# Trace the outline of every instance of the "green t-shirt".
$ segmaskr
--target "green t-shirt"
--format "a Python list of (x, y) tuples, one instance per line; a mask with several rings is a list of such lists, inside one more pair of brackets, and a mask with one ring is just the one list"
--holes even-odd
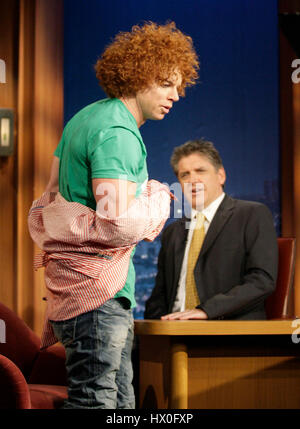
[[(96, 204), (92, 188), (92, 178), (105, 178), (124, 179), (137, 183), (136, 197), (140, 194), (142, 185), (148, 178), (146, 159), (146, 149), (134, 117), (120, 100), (115, 99), (104, 99), (87, 106), (81, 110), (69, 121), (64, 129), (62, 137), (54, 155), (60, 158), (59, 175), (59, 190), (61, 194), (67, 201), (78, 202), (95, 210)], [(134, 296), (135, 272), (132, 260), (134, 251), (131, 255), (127, 279), (123, 289), (117, 293), (115, 297), (126, 297), (130, 302), (133, 308), (136, 304)]]

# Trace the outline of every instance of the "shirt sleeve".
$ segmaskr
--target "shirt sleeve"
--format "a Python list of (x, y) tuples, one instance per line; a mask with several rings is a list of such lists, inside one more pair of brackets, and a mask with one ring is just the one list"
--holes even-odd
[(91, 169), (91, 178), (106, 178), (121, 179), (134, 182), (138, 182), (138, 175), (143, 165), (144, 157), (141, 143), (134, 133), (127, 129), (119, 127), (116, 127), (105, 132), (106, 133), (100, 132), (96, 135), (94, 137), (90, 145), (89, 158)]

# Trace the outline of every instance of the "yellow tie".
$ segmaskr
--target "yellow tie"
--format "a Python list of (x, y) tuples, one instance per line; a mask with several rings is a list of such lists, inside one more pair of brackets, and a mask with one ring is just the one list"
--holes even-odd
[(194, 309), (200, 302), (195, 282), (194, 275), (194, 271), (195, 265), (197, 260), (204, 240), (205, 235), (205, 231), (204, 226), (205, 217), (202, 213), (198, 213), (196, 225), (194, 230), (188, 255), (187, 271), (186, 278), (186, 290), (185, 305), (185, 309)]

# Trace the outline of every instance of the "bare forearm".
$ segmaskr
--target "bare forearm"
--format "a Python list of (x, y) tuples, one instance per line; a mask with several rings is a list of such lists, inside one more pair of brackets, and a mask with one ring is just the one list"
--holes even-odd
[(50, 178), (45, 190), (47, 192), (58, 192), (59, 190), (59, 158), (55, 156), (54, 155), (51, 167)]

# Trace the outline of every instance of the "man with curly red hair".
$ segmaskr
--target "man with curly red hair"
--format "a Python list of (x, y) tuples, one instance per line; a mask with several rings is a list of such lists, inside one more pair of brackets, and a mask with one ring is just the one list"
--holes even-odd
[[(108, 97), (85, 107), (74, 116), (65, 127), (61, 141), (56, 149), (49, 182), (46, 191), (60, 193), (67, 201), (80, 203), (98, 212), (102, 216), (113, 218), (123, 215), (129, 207), (142, 193), (148, 180), (146, 160), (146, 151), (139, 128), (147, 119), (160, 120), (166, 116), (187, 87), (195, 84), (197, 77), (198, 61), (191, 38), (180, 31), (173, 22), (162, 25), (148, 22), (140, 26), (134, 26), (130, 32), (119, 33), (106, 49), (95, 65), (96, 75)], [(132, 384), (132, 371), (131, 354), (133, 338), (133, 326), (132, 309), (135, 305), (134, 291), (135, 275), (132, 261), (133, 251), (131, 256), (125, 284), (119, 292), (100, 306), (87, 313), (83, 307), (82, 314), (69, 318), (50, 318), (56, 338), (64, 344), (67, 353), (68, 399), (65, 403), (65, 408), (134, 408), (135, 402)], [(75, 302), (79, 298), (75, 295), (67, 298)]]

